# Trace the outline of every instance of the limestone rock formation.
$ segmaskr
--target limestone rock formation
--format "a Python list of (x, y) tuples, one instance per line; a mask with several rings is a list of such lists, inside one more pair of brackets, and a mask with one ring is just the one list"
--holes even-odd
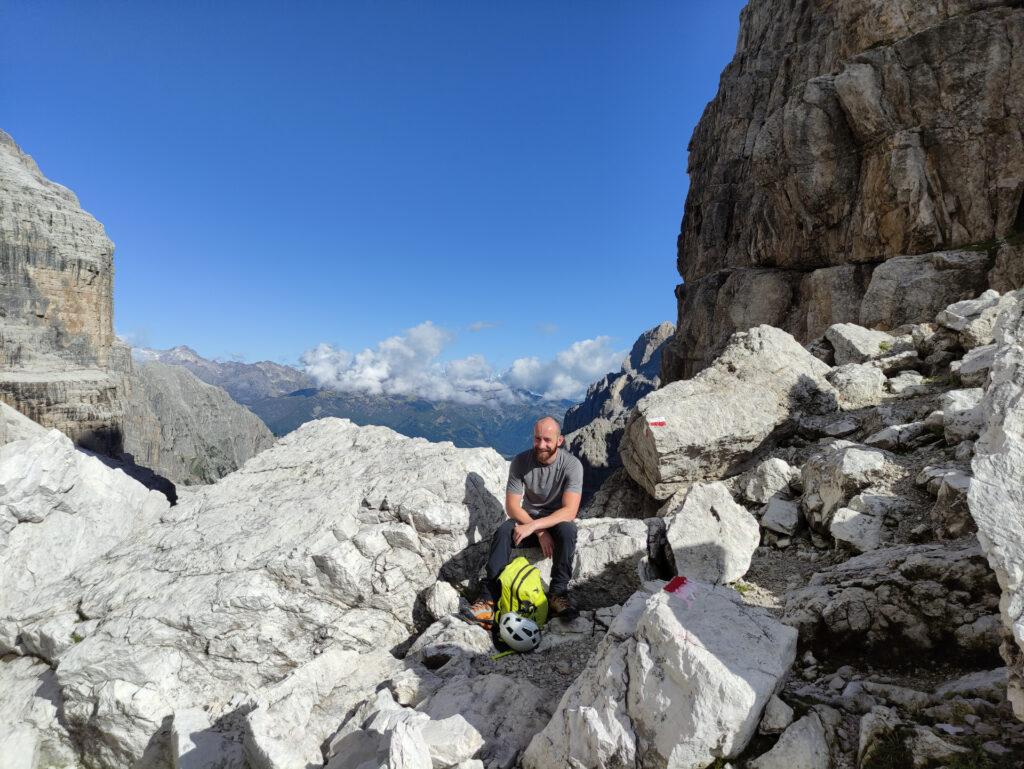
[[(648, 555), (654, 522), (634, 519), (597, 518), (577, 521), (577, 552), (572, 571), (572, 583), (578, 597), (577, 603), (585, 609), (622, 603), (640, 587), (638, 566)], [(549, 584), (552, 561), (543, 557), (539, 548), (522, 551), (530, 561), (538, 561), (537, 566), (545, 585)]]
[(584, 401), (567, 409), (561, 428), (569, 450), (582, 461), (584, 469), (584, 500), (588, 499), (621, 464), (619, 456), (619, 445), (629, 413), (641, 398), (658, 387), (662, 348), (676, 328), (671, 323), (665, 322), (644, 332), (635, 342), (619, 372), (609, 374), (589, 387)]
[(975, 446), (975, 456), (971, 466), (974, 479), (968, 491), (969, 509), (978, 529), (978, 536), (998, 580), (1002, 593), (999, 609), (1007, 635), (1001, 649), (1009, 669), (1008, 694), (1018, 717), (1024, 720), (1024, 515), (1024, 487), (1021, 482), (1024, 465), (1024, 307), (1024, 296), (1016, 292), (999, 320), (995, 333), (997, 347), (988, 388), (977, 411), (983, 422), (983, 431)]
[(1024, 10), (1015, 0), (963, 0), (938, 4), (915, 0), (843, 0), (810, 6), (753, 0), (742, 10), (737, 50), (689, 143), (689, 188), (679, 243), (678, 266), (685, 283), (676, 289), (679, 308), (678, 328), (664, 355), (663, 382), (689, 377), (709, 365), (733, 333), (764, 323), (783, 328), (804, 342), (814, 339), (835, 323), (850, 322), (892, 329), (905, 323), (928, 321), (950, 302), (975, 297), (989, 286), (1003, 292), (1024, 285), (1024, 251), (1018, 241), (1024, 226), (1024, 91)]
[(703, 582), (714, 584), (735, 582), (749, 570), (752, 555), (759, 542), (759, 527), (756, 519), (735, 501), (728, 489), (722, 482), (698, 483), (672, 497), (659, 512), (666, 522), (666, 537), (673, 556), (674, 573)]
[(25, 416), (5, 403), (0, 402), (0, 447), (11, 442), (39, 436), (45, 432), (45, 428)]
[[(133, 515), (134, 505), (118, 504), (96, 512), (107, 517), (89, 529), (99, 538), (114, 516), (124, 516), (142, 528), (121, 538), (107, 537), (97, 556), (77, 563), (68, 575), (33, 592), (5, 590), (0, 622), (19, 653), (39, 656), (55, 669), (62, 720), (89, 766), (120, 767), (140, 761), (173, 760), (191, 744), (215, 745), (240, 766), (244, 756), (255, 766), (290, 767), (320, 758), (320, 744), (337, 729), (344, 712), (393, 674), (397, 661), (387, 650), (405, 640), (415, 625), (418, 596), (449, 570), (458, 570), (458, 556), (490, 534), (503, 517), (500, 501), (508, 465), (493, 450), (464, 450), (400, 436), (385, 428), (360, 428), (340, 420), (320, 420), (297, 430), (217, 484), (189, 494), (157, 517)], [(3, 484), (0, 507), (68, 518), (61, 505), (81, 510), (69, 495), (88, 493), (81, 468), (66, 465), (57, 481), (40, 481), (33, 508), (24, 506), (25, 484)], [(10, 443), (0, 463), (0, 471), (19, 477), (24, 448)], [(102, 466), (92, 469), (101, 485), (124, 475)], [(32, 548), (36, 558), (61, 549), (61, 539)], [(150, 493), (135, 483), (139, 499)]]
[(857, 556), (813, 577), (811, 584), (792, 593), (786, 603), (786, 621), (799, 629), (802, 642), (822, 648), (925, 652), (956, 650), (964, 656), (972, 655), (990, 659), (995, 652), (997, 631), (991, 620), (998, 609), (995, 580), (978, 545), (971, 542), (947, 545), (929, 544), (891, 547)]
[(697, 481), (714, 480), (738, 473), (745, 465), (765, 454), (778, 439), (794, 429), (796, 415), (834, 412), (839, 407), (835, 390), (824, 378), (830, 367), (811, 355), (788, 334), (766, 325), (735, 334), (724, 352), (711, 367), (693, 379), (668, 385), (643, 398), (629, 417), (620, 450), (623, 464), (632, 477), (656, 499), (667, 499), (672, 493)]
[(136, 463), (149, 468), (176, 483), (211, 483), (240, 467), (245, 461), (273, 444), (275, 437), (256, 415), (237, 403), (222, 389), (201, 381), (186, 368), (154, 362), (140, 363), (135, 362), (127, 379), (127, 393), (123, 426), (125, 452), (131, 455)]
[(780, 685), (796, 654), (796, 632), (762, 610), (744, 605), (733, 590), (692, 581), (676, 594), (659, 590), (663, 583), (655, 583), (629, 600), (607, 633), (587, 667), (567, 691), (548, 726), (530, 742), (523, 759), (525, 769), (571, 766), (586, 768), (638, 765), (667, 766), (695, 769), (710, 765), (717, 757), (730, 758), (740, 754), (754, 733), (763, 710)]
[[(58, 430), (40, 430), (34, 437), (0, 446), (0, 656), (17, 647), (17, 628), (7, 625), (4, 618), (18, 602), (31, 604), (32, 597), (72, 574), (128, 536), (156, 523), (169, 507), (164, 495), (147, 489), (120, 470), (112, 470), (97, 458), (76, 450), (70, 440)], [(63, 632), (43, 643), (54, 653), (69, 645), (72, 629), (82, 620), (72, 614), (70, 621), (52, 614), (43, 624), (58, 625)], [(20, 642), (36, 645), (28, 635)]]
[(832, 708), (818, 706), (789, 726), (783, 733), (772, 749), (747, 764), (752, 769), (792, 769), (792, 767), (806, 767), (806, 769), (828, 769), (832, 766), (831, 749), (831, 733), (841, 719), (840, 713)]
[(0, 130), (0, 359), (0, 399), (41, 425), (60, 429), (81, 445), (109, 453), (120, 450), (120, 372), (126, 364), (127, 348), (115, 341), (112, 323), (113, 246), (99, 223), (81, 208), (74, 193), (44, 177), (35, 162)]

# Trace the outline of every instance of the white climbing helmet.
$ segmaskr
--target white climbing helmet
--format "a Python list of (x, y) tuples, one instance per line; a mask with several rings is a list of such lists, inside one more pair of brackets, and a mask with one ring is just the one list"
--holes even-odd
[(537, 648), (541, 640), (541, 631), (537, 624), (532, 620), (513, 612), (505, 612), (499, 620), (499, 634), (502, 640), (512, 649), (519, 652), (528, 652)]

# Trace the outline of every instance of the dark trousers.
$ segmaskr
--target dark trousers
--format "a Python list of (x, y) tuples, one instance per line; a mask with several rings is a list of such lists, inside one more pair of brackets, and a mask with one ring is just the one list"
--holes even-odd
[[(577, 530), (574, 522), (563, 522), (546, 529), (552, 536), (554, 547), (550, 588), (552, 595), (563, 595), (567, 593), (576, 546)], [(487, 578), (484, 589), (488, 597), (495, 601), (500, 595), (501, 591), (498, 577), (511, 560), (513, 546), (513, 531), (517, 523), (510, 518), (497, 529), (492, 539), (487, 568)], [(540, 547), (537, 536), (533, 534), (521, 541), (517, 547), (521, 548)]]

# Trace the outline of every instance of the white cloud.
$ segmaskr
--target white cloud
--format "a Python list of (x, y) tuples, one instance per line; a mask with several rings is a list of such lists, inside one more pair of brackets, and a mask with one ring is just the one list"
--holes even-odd
[(613, 350), (609, 347), (610, 337), (600, 336), (596, 338), (576, 342), (566, 349), (556, 354), (555, 359), (544, 361), (534, 357), (516, 359), (503, 377), (504, 381), (515, 387), (526, 389), (557, 399), (580, 399), (589, 384), (599, 379), (609, 372), (619, 369), (626, 352)]
[(137, 329), (126, 331), (115, 331), (115, 334), (119, 340), (134, 348), (149, 348), (149, 333), (144, 329)]
[(472, 322), (468, 327), (468, 330), (472, 332), (476, 332), (497, 327), (499, 323), (488, 321), (481, 321)]
[(325, 343), (306, 351), (301, 357), (302, 366), (322, 387), (345, 392), (421, 397), (428, 400), (479, 403), (490, 401), (517, 402), (523, 396), (516, 390), (528, 390), (549, 398), (564, 399), (581, 399), (588, 385), (610, 371), (618, 369), (625, 353), (611, 350), (608, 337), (580, 341), (557, 354), (554, 359), (543, 361), (534, 357), (516, 359), (508, 370), (498, 373), (482, 355), (475, 355), (442, 363), (439, 359), (441, 352), (454, 338), (449, 332), (427, 321), (399, 335), (383, 340), (374, 348), (354, 354)]

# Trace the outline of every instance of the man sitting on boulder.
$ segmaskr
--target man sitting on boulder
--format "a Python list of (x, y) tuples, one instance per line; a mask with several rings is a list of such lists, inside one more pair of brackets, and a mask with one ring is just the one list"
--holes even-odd
[(500, 595), (499, 575), (512, 558), (512, 547), (539, 547), (545, 557), (554, 557), (551, 573), (549, 604), (551, 613), (556, 616), (573, 613), (568, 590), (576, 544), (577, 532), (575, 522), (582, 494), (583, 470), (580, 460), (561, 448), (564, 443), (559, 424), (553, 417), (544, 417), (534, 424), (533, 449), (518, 454), (511, 462), (506, 490), (505, 510), (509, 519), (497, 529), (492, 539), (483, 592), (471, 609), (474, 620), (485, 625), (493, 622), (496, 596)]

